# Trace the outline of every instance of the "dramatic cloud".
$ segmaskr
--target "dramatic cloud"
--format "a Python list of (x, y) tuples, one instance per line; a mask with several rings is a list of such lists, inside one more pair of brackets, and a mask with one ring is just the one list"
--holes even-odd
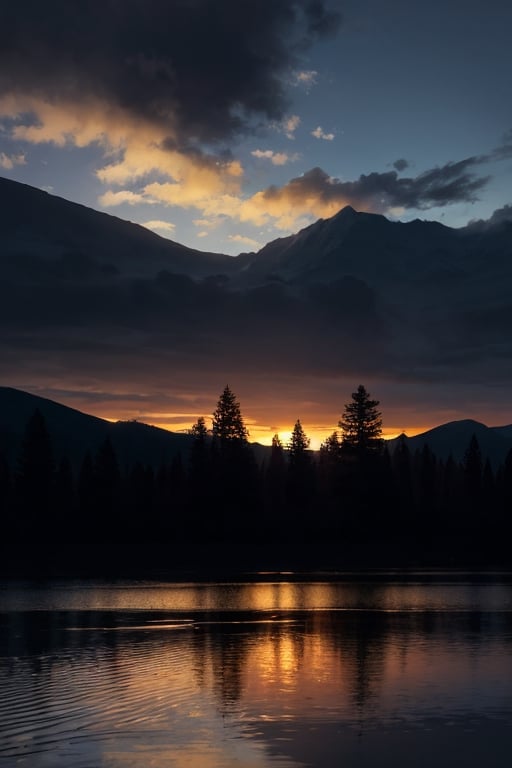
[(487, 183), (488, 177), (478, 177), (469, 170), (482, 161), (479, 157), (468, 159), (429, 170), (415, 177), (399, 177), (396, 171), (362, 175), (355, 181), (342, 181), (330, 176), (320, 168), (315, 168), (292, 180), (282, 187), (272, 187), (260, 194), (272, 216), (294, 209), (297, 215), (310, 211), (313, 215), (325, 217), (348, 204), (359, 210), (384, 213), (397, 208), (407, 208), (425, 209), (463, 201), (470, 202), (477, 199), (477, 194)]
[[(317, 73), (308, 60), (309, 50), (319, 39), (336, 33), (341, 23), (340, 15), (329, 9), (328, 0), (276, 0), (272, 2), (228, 0), (216, 4), (209, 0), (139, 0), (84, 3), (72, 9), (65, 0), (49, 0), (43, 5), (35, 0), (21, 0), (2, 9), (2, 26), (9, 31), (0, 49), (0, 114), (3, 134), (21, 142), (81, 147), (96, 146), (103, 150), (104, 160), (96, 175), (108, 188), (99, 199), (103, 207), (157, 203), (195, 211), (201, 219), (212, 221), (225, 217), (243, 223), (292, 231), (316, 218), (329, 216), (348, 203), (361, 210), (389, 213), (410, 209), (423, 209), (476, 200), (489, 178), (476, 175), (478, 165), (512, 156), (512, 135), (505, 135), (501, 145), (487, 155), (467, 158), (414, 176), (398, 176), (410, 166), (404, 158), (397, 159), (388, 173), (373, 172), (350, 182), (335, 178), (316, 167), (283, 185), (254, 192), (255, 179), (248, 178), (241, 161), (233, 154), (237, 138), (248, 135), (261, 136), (263, 128), (278, 130), (292, 141), (301, 123), (288, 98), (294, 85), (313, 86)], [(299, 154), (256, 148), (251, 155), (278, 167), (298, 159)], [(333, 142), (334, 134), (319, 125), (310, 133), (322, 142)], [(0, 166), (9, 169), (24, 156), (5, 152), (0, 157)]]
[[(226, 0), (219, 4), (208, 0), (135, 0), (80, 4), (72, 9), (66, 0), (49, 0), (43, 6), (36, 0), (21, 0), (2, 9), (2, 28), (9, 31), (0, 48), (0, 117), (4, 117), (4, 133), (14, 139), (37, 144), (84, 147), (93, 144), (103, 149), (106, 164), (97, 171), (102, 183), (126, 188), (118, 191), (108, 190), (99, 200), (105, 206), (152, 201), (146, 187), (150, 181), (168, 180), (164, 198), (169, 205), (194, 206), (205, 215), (216, 213), (212, 198), (221, 198), (220, 210), (230, 215), (232, 205), (221, 202), (240, 195), (244, 168), (227, 150), (237, 138), (278, 124), (291, 139), (300, 121), (289, 113), (289, 85), (296, 72), (305, 83), (313, 77), (302, 65), (309, 48), (321, 38), (335, 34), (340, 24), (339, 14), (327, 8), (323, 0), (277, 0), (273, 2)], [(276, 166), (289, 161), (285, 153), (276, 153), (271, 159)], [(15, 159), (4, 153), (0, 164), (8, 169)], [(134, 190), (133, 184), (147, 185)]]
[[(101, 200), (104, 205), (113, 205), (123, 202), (157, 202), (187, 208), (194, 207), (210, 218), (224, 216), (258, 226), (272, 225), (280, 230), (292, 230), (306, 225), (316, 218), (327, 218), (346, 205), (350, 205), (358, 210), (397, 215), (408, 209), (426, 210), (433, 207), (440, 207), (458, 202), (472, 202), (476, 200), (478, 192), (485, 187), (489, 178), (477, 176), (472, 170), (487, 160), (489, 155), (469, 158), (426, 171), (415, 177), (399, 177), (397, 171), (361, 175), (356, 181), (344, 181), (330, 176), (318, 166), (280, 187), (272, 186), (244, 199), (240, 194), (236, 172), (231, 178), (231, 187), (225, 176), (222, 187), (218, 175), (210, 172), (206, 165), (199, 171), (195, 166), (186, 184), (152, 182), (136, 194), (127, 191), (104, 194)], [(270, 151), (256, 151), (256, 156), (272, 159), (275, 155)]]
[(122, 110), (137, 120), (143, 120), (163, 130), (177, 142), (178, 148), (221, 142), (251, 128), (255, 120), (282, 120), (288, 103), (283, 75), (300, 69), (301, 57), (313, 42), (337, 30), (340, 20), (337, 13), (327, 10), (322, 0), (279, 0), (264, 4), (257, 0), (226, 0), (215, 4), (208, 0), (168, 2), (161, 0), (109, 0), (103, 3), (84, 3), (71, 7), (67, 0), (49, 0), (42, 5), (38, 0), (20, 0), (2, 8), (2, 27), (10, 33), (4, 36), (0, 53), (0, 94), (38, 98), (51, 104), (71, 105), (77, 102), (96, 101)]

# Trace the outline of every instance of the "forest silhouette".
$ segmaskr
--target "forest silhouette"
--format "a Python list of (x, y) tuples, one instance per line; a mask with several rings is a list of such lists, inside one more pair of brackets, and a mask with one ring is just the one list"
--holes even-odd
[(438, 458), (427, 445), (412, 454), (403, 435), (391, 454), (383, 438), (379, 401), (372, 399), (363, 385), (359, 385), (339, 418), (338, 427), (314, 453), (299, 418), (286, 445), (275, 434), (267, 459), (257, 461), (236, 395), (226, 385), (212, 415), (210, 429), (202, 416), (190, 429), (189, 449), (155, 468), (142, 457), (123, 467), (109, 437), (84, 455), (79, 467), (75, 467), (68, 456), (56, 456), (44, 417), (37, 407), (26, 425), (17, 460), (10, 462), (0, 454), (1, 568), (9, 574), (39, 576), (58, 574), (95, 575), (148, 575), (182, 570), (208, 575), (231, 569), (329, 569), (369, 567), (462, 566), (501, 566), (509, 562), (508, 540), (512, 531), (512, 450), (497, 469), (482, 455), (475, 435), (471, 438), (462, 461)]

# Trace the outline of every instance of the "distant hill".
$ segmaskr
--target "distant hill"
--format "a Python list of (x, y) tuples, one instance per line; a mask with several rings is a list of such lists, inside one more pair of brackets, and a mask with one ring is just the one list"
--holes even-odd
[[(512, 424), (500, 427), (489, 427), (476, 421), (468, 419), (449, 422), (412, 437), (406, 437), (406, 441), (411, 453), (421, 450), (426, 444), (439, 459), (446, 460), (450, 455), (457, 461), (462, 461), (473, 434), (478, 441), (483, 461), (488, 458), (492, 467), (497, 468), (504, 460), (507, 454), (512, 448)], [(388, 446), (391, 452), (395, 449), (399, 437), (388, 441)]]
[(82, 412), (53, 401), (14, 388), (0, 387), (0, 448), (11, 462), (17, 458), (24, 430), (28, 420), (37, 407), (43, 415), (52, 439), (56, 460), (67, 455), (74, 464), (80, 463), (86, 452), (94, 453), (108, 435), (111, 440), (122, 465), (129, 465), (138, 460), (157, 466), (163, 461), (170, 461), (178, 452), (186, 452), (190, 436), (171, 432), (134, 421), (128, 422), (111, 422)]
[[(13, 388), (0, 387), (0, 450), (11, 464), (17, 460), (25, 426), (37, 407), (42, 413), (51, 436), (56, 461), (66, 455), (75, 466), (79, 466), (87, 450), (93, 455), (106, 437), (110, 438), (122, 467), (129, 467), (138, 461), (156, 468), (163, 463), (168, 463), (179, 454), (186, 463), (191, 441), (189, 434), (177, 433), (135, 421), (124, 421), (112, 422), (87, 414), (54, 401)], [(257, 461), (262, 461), (268, 454), (270, 448), (256, 443), (252, 443)]]

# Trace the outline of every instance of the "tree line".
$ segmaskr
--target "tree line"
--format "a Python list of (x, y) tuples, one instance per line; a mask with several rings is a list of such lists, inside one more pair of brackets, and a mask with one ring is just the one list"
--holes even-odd
[(425, 564), (500, 564), (509, 560), (507, 545), (512, 528), (512, 451), (495, 471), (483, 456), (473, 435), (462, 461), (438, 459), (427, 446), (412, 454), (403, 436), (391, 454), (382, 436), (382, 416), (376, 401), (361, 384), (345, 406), (336, 429), (315, 452), (310, 450), (310, 443), (299, 418), (286, 445), (275, 434), (266, 460), (257, 462), (237, 397), (227, 385), (220, 396), (209, 429), (203, 416), (189, 429), (189, 449), (157, 467), (147, 464), (143, 458), (123, 468), (108, 436), (93, 453), (87, 452), (77, 470), (66, 456), (55, 458), (52, 437), (39, 409), (28, 421), (15, 465), (0, 456), (0, 519), (2, 563), (7, 570), (66, 571), (104, 571), (238, 566), (319, 567)]

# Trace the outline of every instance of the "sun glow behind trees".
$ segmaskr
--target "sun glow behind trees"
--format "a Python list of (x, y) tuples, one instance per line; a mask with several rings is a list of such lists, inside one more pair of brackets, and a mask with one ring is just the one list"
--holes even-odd
[[(273, 436), (277, 434), (284, 445), (288, 444), (292, 437), (295, 421), (271, 419), (268, 424), (252, 418), (250, 408), (245, 410), (244, 421), (249, 433), (250, 441), (271, 447)], [(137, 420), (150, 425), (173, 432), (186, 433), (192, 424), (202, 415), (188, 410), (182, 413), (176, 411), (168, 412), (162, 410), (156, 413), (146, 412), (137, 416)], [(337, 424), (340, 414), (333, 413), (331, 423), (326, 418), (320, 424), (316, 414), (307, 414), (305, 418), (300, 417), (301, 423), (310, 440), (310, 448), (317, 451), (323, 442), (331, 435)], [(404, 433), (409, 437), (424, 433), (438, 425), (437, 422), (411, 426), (399, 424), (383, 425), (382, 430), (382, 436), (384, 440), (393, 439)], [(133, 420), (133, 409), (124, 409), (114, 414), (104, 415), (96, 411), (95, 415), (112, 422)], [(205, 418), (209, 429), (211, 426), (211, 418)], [(215, 398), (214, 394), (211, 399), (213, 404)]]
[[(310, 441), (310, 450), (318, 451), (320, 447), (338, 427), (342, 406), (342, 394), (344, 387), (340, 384), (340, 404), (338, 409), (328, 413), (324, 403), (305, 399), (297, 405), (287, 401), (278, 390), (274, 397), (263, 394), (256, 400), (252, 391), (242, 386), (244, 409), (243, 420), (251, 442), (271, 447), (274, 435), (278, 435), (283, 445), (287, 445), (291, 440), (295, 424), (298, 418)], [(92, 409), (84, 404), (80, 409), (112, 422), (123, 421), (136, 421), (176, 433), (187, 433), (198, 418), (204, 417), (207, 429), (212, 429), (213, 409), (218, 397), (218, 390), (211, 390), (200, 396), (194, 395), (187, 398), (177, 397), (186, 401), (182, 411), (177, 408), (168, 411), (155, 400), (151, 408), (142, 409), (138, 401), (130, 402), (127, 395), (125, 407), (113, 413), (110, 403), (108, 414), (97, 408)], [(398, 424), (392, 405), (386, 404), (385, 412), (386, 422), (382, 424), (382, 439), (389, 440), (396, 438), (402, 433), (410, 437), (424, 433), (437, 426), (438, 422), (413, 423), (419, 411), (414, 411), (409, 422), (401, 420)], [(456, 420), (456, 414), (446, 412), (446, 421)], [(203, 410), (196, 410), (198, 402), (205, 406)], [(122, 400), (121, 394), (117, 393), (118, 402)], [(77, 406), (74, 397), (71, 405)], [(296, 411), (290, 416), (290, 410)]]

